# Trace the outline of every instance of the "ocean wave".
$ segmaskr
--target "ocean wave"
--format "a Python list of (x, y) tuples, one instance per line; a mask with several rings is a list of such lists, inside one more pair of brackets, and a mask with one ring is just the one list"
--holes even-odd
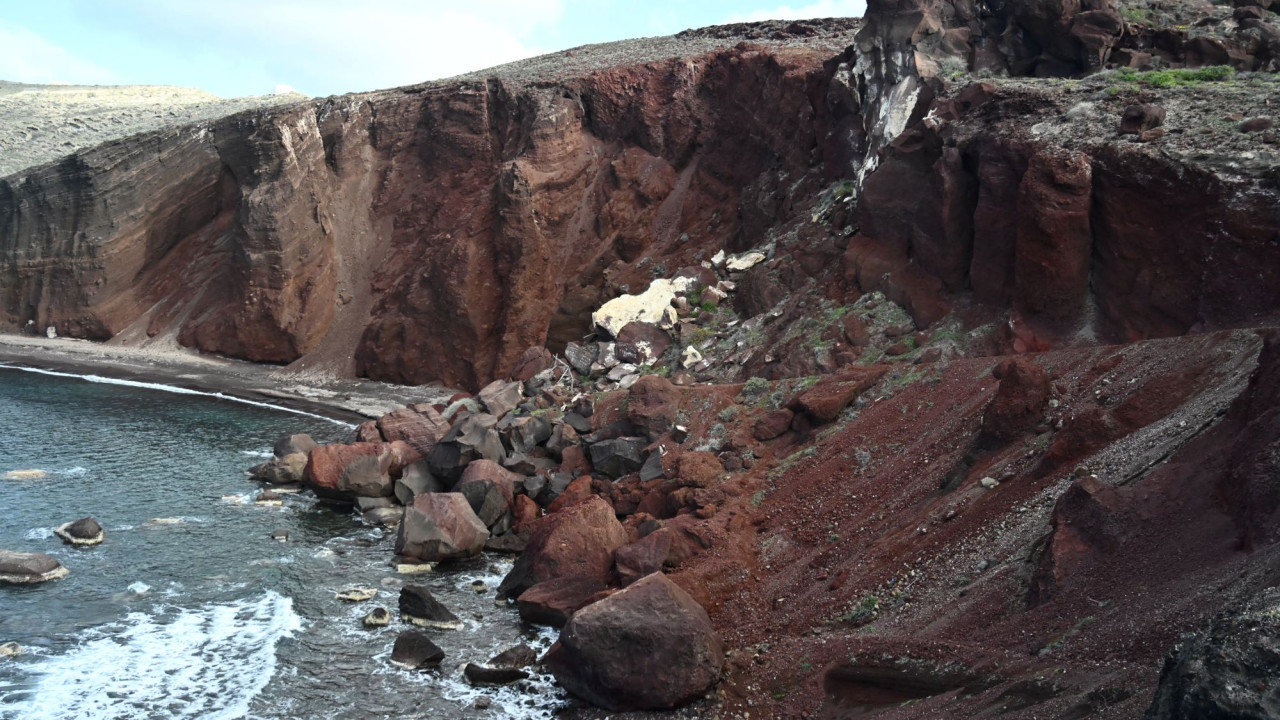
[(354, 428), (353, 424), (322, 415), (293, 408), (256, 401), (217, 392), (206, 392), (176, 386), (112, 378), (90, 374), (76, 374), (8, 364), (0, 364), (0, 368), (12, 369), (51, 376), (80, 379), (88, 382), (146, 389), (185, 395), (202, 396), (300, 415), (326, 421), (343, 427)]
[(302, 628), (302, 621), (293, 608), (291, 600), (269, 591), (255, 598), (191, 609), (169, 608), (153, 614), (133, 613), (120, 622), (89, 631), (85, 640), (73, 650), (23, 667), (34, 677), (21, 702), (0, 704), (0, 720), (53, 720), (74, 717), (140, 720), (153, 718), (227, 720), (246, 716), (252, 702), (276, 672), (276, 644)]

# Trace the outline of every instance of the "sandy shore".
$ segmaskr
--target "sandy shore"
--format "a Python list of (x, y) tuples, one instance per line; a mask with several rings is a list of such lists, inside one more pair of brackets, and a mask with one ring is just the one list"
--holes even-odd
[(377, 417), (398, 407), (417, 402), (442, 402), (454, 393), (452, 389), (392, 385), (364, 380), (327, 378), (297, 373), (275, 366), (263, 365), (200, 354), (190, 350), (125, 347), (67, 338), (50, 339), (16, 334), (0, 334), (0, 364), (167, 385), (208, 392), (217, 392), (244, 399), (299, 409), (354, 422)]

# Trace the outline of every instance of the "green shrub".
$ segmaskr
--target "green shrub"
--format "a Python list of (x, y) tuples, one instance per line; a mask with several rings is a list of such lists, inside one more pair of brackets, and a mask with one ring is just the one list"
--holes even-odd
[(1235, 71), (1231, 66), (1220, 65), (1191, 69), (1175, 69), (1155, 71), (1137, 72), (1130, 70), (1122, 70), (1117, 74), (1122, 80), (1130, 82), (1137, 82), (1145, 85), (1164, 88), (1170, 87), (1195, 85), (1204, 82), (1218, 82), (1230, 80), (1234, 77)]

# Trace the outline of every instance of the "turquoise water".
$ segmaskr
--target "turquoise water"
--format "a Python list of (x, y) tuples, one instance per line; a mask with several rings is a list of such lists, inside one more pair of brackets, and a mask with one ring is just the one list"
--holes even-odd
[[(242, 471), (270, 455), (270, 445), (281, 434), (306, 432), (321, 442), (346, 439), (350, 426), (320, 418), (208, 397), (0, 369), (0, 548), (53, 554), (72, 572), (67, 578), (33, 587), (0, 586), (0, 642), (17, 641), (27, 653), (0, 663), (0, 720), (210, 718), (550, 717), (563, 697), (544, 676), (510, 689), (474, 689), (461, 680), (460, 664), (481, 661), (520, 641), (545, 647), (551, 636), (520, 624), (511, 609), (494, 605), (493, 590), (478, 595), (470, 585), (478, 579), (494, 589), (510, 563), (496, 556), (417, 579), (468, 622), (464, 630), (435, 632), (448, 657), (439, 671), (411, 672), (395, 669), (386, 661), (400, 623), (371, 632), (358, 622), (375, 604), (394, 610), (402, 578), (388, 565), (394, 533), (363, 525), (351, 513), (318, 504), (309, 495), (287, 496), (284, 507), (260, 507), (251, 502), (257, 488)], [(52, 535), (52, 527), (91, 515), (106, 529), (106, 543), (92, 548), (69, 548)], [(353, 584), (379, 588), (378, 598), (355, 606), (334, 599), (334, 593)], [(48, 473), (36, 479), (3, 479), (5, 472), (35, 469)], [(472, 708), (481, 694), (494, 701), (487, 712)], [(287, 544), (269, 538), (276, 529), (291, 533)]]

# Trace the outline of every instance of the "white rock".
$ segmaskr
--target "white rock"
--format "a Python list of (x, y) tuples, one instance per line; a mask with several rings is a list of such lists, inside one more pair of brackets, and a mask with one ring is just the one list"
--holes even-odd
[(682, 366), (687, 369), (697, 365), (703, 358), (701, 353), (693, 346), (688, 346), (683, 355)]
[(606, 303), (592, 315), (593, 323), (614, 337), (630, 322), (645, 322), (661, 326), (673, 324), (676, 318), (675, 310), (670, 306), (678, 292), (686, 292), (695, 281), (690, 278), (678, 278), (674, 280), (657, 279), (653, 281), (645, 292), (639, 295), (623, 295)]
[(49, 326), (46, 330), (46, 335), (48, 339), (56, 339), (58, 336), (56, 328), (53, 326)]
[(996, 479), (989, 477), (983, 477), (979, 482), (982, 487), (988, 489), (993, 489), (1000, 484)]
[(725, 264), (726, 259), (726, 255), (723, 249), (721, 249), (712, 257), (711, 261), (712, 265), (717, 266), (721, 266)]
[(745, 271), (764, 261), (766, 257), (763, 253), (756, 251), (751, 251), (743, 254), (731, 256), (726, 263), (726, 268), (732, 272), (740, 272)]

